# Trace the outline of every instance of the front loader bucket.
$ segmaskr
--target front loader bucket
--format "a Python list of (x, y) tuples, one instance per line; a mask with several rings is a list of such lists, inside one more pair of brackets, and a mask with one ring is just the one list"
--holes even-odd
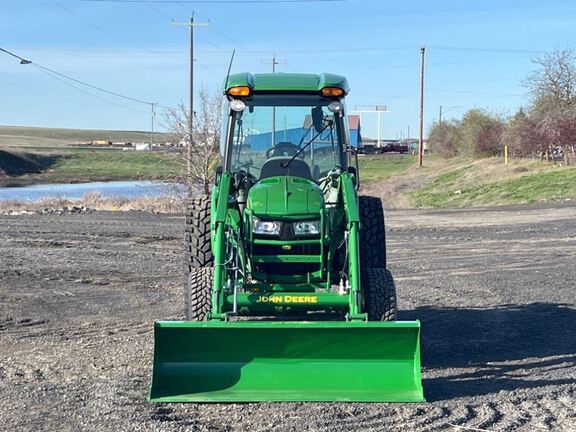
[(266, 401), (348, 401), (371, 402), (424, 402), (420, 373), (419, 322), (194, 322), (155, 322), (155, 346), (152, 382), (149, 400), (155, 402), (243, 402)]

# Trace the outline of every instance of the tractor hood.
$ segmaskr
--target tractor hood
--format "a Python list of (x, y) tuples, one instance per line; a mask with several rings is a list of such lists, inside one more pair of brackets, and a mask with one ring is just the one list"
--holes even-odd
[(280, 177), (272, 177), (264, 179), (256, 183), (250, 190), (248, 196), (248, 206), (257, 216), (283, 216), (317, 214), (323, 209), (323, 197), (320, 188), (314, 183), (304, 178), (287, 176)]

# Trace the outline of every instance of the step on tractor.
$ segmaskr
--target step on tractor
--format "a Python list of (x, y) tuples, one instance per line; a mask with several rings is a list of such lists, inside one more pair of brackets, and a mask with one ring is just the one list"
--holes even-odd
[(154, 362), (149, 401), (160, 402), (345, 401), (388, 402), (424, 402), (420, 372), (419, 321), (396, 321), (397, 301), (393, 277), (387, 269), (383, 207), (380, 198), (357, 195), (360, 182), (357, 154), (351, 145), (345, 102), (349, 89), (347, 78), (332, 74), (259, 74), (241, 73), (227, 76), (224, 87), (225, 107), (220, 149), (221, 159), (211, 196), (192, 197), (186, 211), (185, 242), (185, 320), (155, 322)]

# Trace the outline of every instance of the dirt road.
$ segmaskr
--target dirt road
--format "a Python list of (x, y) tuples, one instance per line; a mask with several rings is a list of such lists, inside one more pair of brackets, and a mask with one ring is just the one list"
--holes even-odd
[(422, 359), (426, 404), (303, 403), (207, 405), (156, 405), (145, 402), (151, 369), (153, 320), (181, 318), (181, 217), (133, 213), (101, 213), (61, 216), (54, 215), (0, 216), (0, 430), (119, 431), (243, 431), (252, 430), (305, 431), (393, 430), (397, 431), (474, 430), (507, 431), (576, 431), (576, 206), (566, 205), (486, 210), (424, 211), (403, 210), (387, 212), (390, 266), (396, 277), (402, 318), (422, 320)]

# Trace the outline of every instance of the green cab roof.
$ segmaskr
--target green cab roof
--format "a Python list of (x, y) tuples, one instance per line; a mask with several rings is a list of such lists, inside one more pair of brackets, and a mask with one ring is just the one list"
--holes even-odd
[(275, 73), (253, 74), (245, 72), (230, 75), (224, 85), (224, 92), (233, 87), (242, 86), (246, 86), (250, 87), (252, 91), (257, 92), (318, 92), (325, 87), (337, 87), (342, 89), (346, 95), (349, 91), (349, 87), (347, 79), (343, 76), (329, 73), (314, 74), (294, 73)]

